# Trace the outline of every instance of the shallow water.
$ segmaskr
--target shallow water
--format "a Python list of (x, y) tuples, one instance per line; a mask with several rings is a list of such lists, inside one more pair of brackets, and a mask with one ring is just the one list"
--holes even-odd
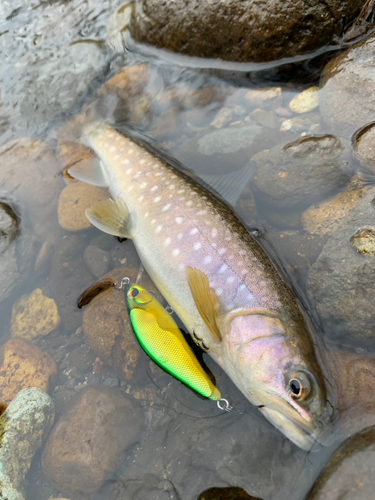
[[(57, 303), (62, 321), (50, 334), (32, 341), (51, 355), (58, 364), (58, 377), (50, 392), (60, 416), (72, 396), (85, 386), (97, 384), (113, 387), (137, 399), (145, 412), (145, 424), (127, 454), (94, 499), (142, 498), (143, 477), (156, 477), (164, 498), (194, 500), (206, 489), (216, 486), (240, 486), (250, 494), (265, 500), (303, 500), (338, 443), (311, 454), (299, 449), (273, 428), (241, 394), (219, 367), (204, 353), (203, 359), (213, 374), (222, 393), (238, 411), (228, 414), (219, 411), (212, 401), (203, 400), (153, 365), (142, 351), (128, 378), (119, 376), (109, 364), (94, 361), (99, 356), (91, 350), (82, 331), (82, 312), (76, 308), (76, 297), (99, 277), (96, 266), (104, 263), (94, 259), (90, 268), (86, 251), (89, 246), (99, 248), (106, 259), (105, 273), (125, 264), (124, 275), (140, 266), (131, 241), (121, 242), (92, 228), (70, 231), (60, 228), (57, 215), (59, 195), (66, 186), (62, 170), (66, 161), (61, 156), (61, 140), (76, 140), (77, 121), (87, 109), (95, 117), (107, 118), (143, 137), (166, 156), (173, 158), (207, 185), (214, 185), (234, 208), (274, 261), (316, 324), (317, 336), (315, 340), (322, 352), (342, 344), (360, 353), (374, 353), (370, 342), (350, 340), (325, 331), (307, 295), (306, 274), (326, 242), (326, 237), (311, 238), (303, 228), (300, 217), (310, 205), (344, 190), (344, 182), (300, 202), (294, 207), (279, 208), (257, 193), (255, 197), (256, 207), (245, 185), (256, 191), (253, 156), (280, 144), (284, 145), (306, 135), (324, 135), (332, 132), (323, 125), (318, 108), (314, 109), (303, 124), (293, 122), (299, 115), (289, 111), (290, 100), (307, 88), (319, 84), (321, 57), (282, 68), (272, 66), (239, 69), (184, 67), (146, 53), (133, 44), (127, 51), (122, 46), (124, 21), (113, 16), (113, 2), (73, 1), (67, 2), (3, 2), (0, 8), (1, 99), (0, 106), (1, 183), (5, 202), (10, 200), (19, 216), (18, 248), (12, 258), (18, 264), (19, 276), (1, 305), (0, 345), (11, 338), (11, 309), (21, 296), (39, 288)], [(128, 95), (99, 91), (103, 84), (125, 67), (142, 64), (146, 69), (146, 78)], [(38, 451), (27, 477), (26, 500), (43, 500), (59, 494), (41, 472), (41, 455)], [(268, 87), (280, 87), (280, 96), (272, 102), (252, 102), (244, 96), (252, 89), (260, 90)], [(22, 139), (22, 151), (9, 141), (28, 136), (41, 141), (32, 145)], [(349, 157), (348, 178), (359, 169), (354, 160)], [(233, 189), (221, 191), (229, 183)]]

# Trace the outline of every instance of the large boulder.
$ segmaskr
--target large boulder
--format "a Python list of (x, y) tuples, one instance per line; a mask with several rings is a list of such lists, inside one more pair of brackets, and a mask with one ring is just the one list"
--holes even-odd
[(310, 52), (330, 43), (335, 35), (339, 37), (343, 28), (343, 17), (348, 23), (359, 11), (365, 0), (330, 0), (326, 1), (316, 0), (311, 1), (303, 0), (297, 2), (293, 0), (176, 0), (172, 2), (161, 2), (157, 0), (135, 0), (130, 26), (132, 37), (138, 41), (191, 56), (218, 58), (231, 61), (246, 62), (252, 61), (257, 62), (271, 61)]

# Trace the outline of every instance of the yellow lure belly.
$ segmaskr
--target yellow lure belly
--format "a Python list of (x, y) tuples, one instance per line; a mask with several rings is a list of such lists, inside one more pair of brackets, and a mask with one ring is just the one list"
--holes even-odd
[(181, 331), (171, 316), (152, 294), (141, 286), (134, 284), (129, 287), (127, 294), (127, 302), (132, 326), (136, 337), (142, 348), (156, 363), (173, 376), (203, 396), (215, 400), (221, 400), (220, 393), (202, 368), (186, 341)]

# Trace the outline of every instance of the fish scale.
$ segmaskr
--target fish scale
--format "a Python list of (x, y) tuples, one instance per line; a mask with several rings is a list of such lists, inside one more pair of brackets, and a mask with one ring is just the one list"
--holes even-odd
[(81, 171), (79, 164), (69, 168), (69, 173), (80, 180), (109, 188), (113, 200), (102, 203), (86, 211), (89, 220), (100, 229), (110, 234), (132, 238), (144, 266), (151, 278), (193, 336), (202, 340), (209, 353), (250, 401), (260, 409), (264, 416), (300, 447), (308, 449), (323, 441), (331, 419), (323, 374), (317, 361), (305, 316), (293, 294), (283, 281), (262, 249), (229, 207), (192, 178), (174, 167), (143, 145), (102, 123), (93, 123), (84, 130), (83, 139), (95, 152), (101, 161), (100, 167), (93, 166), (91, 171)]

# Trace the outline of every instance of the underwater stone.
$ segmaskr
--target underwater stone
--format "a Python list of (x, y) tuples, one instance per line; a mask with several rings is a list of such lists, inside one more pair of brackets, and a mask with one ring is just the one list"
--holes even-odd
[(295, 96), (289, 104), (289, 107), (293, 112), (301, 114), (305, 113), (310, 112), (319, 106), (319, 87), (310, 87), (299, 94)]
[(284, 146), (279, 144), (270, 150), (264, 151), (252, 157), (251, 161), (256, 164), (257, 169), (254, 175), (252, 187), (256, 196), (269, 205), (288, 210), (297, 205), (302, 204), (307, 205), (327, 195), (331, 192), (349, 181), (351, 172), (349, 162), (351, 148), (349, 142), (333, 136), (306, 136)]
[(255, 108), (269, 108), (274, 109), (278, 107), (282, 106), (282, 91), (281, 87), (265, 87), (260, 89), (254, 89), (250, 90), (246, 93), (244, 97), (249, 105)]
[(352, 139), (353, 147), (353, 155), (360, 163), (367, 170), (373, 174), (375, 174), (375, 124), (373, 123), (368, 125), (356, 132)]
[(20, 338), (14, 338), (6, 342), (2, 347), (0, 351), (0, 401), (8, 403), (23, 389), (30, 387), (38, 387), (48, 392), (56, 377), (57, 373), (57, 366), (55, 362), (49, 354), (30, 342)]
[[(128, 380), (131, 380), (137, 365), (140, 353), (140, 348), (134, 337), (131, 327), (124, 294), (113, 288), (111, 288), (97, 295), (83, 310), (83, 329), (88, 343), (93, 350), (102, 360), (107, 362), (122, 377)], [(131, 282), (135, 282), (138, 272), (136, 268), (127, 268), (123, 267), (111, 271), (104, 276), (103, 279), (111, 279), (115, 282), (126, 276), (130, 278)]]
[(95, 278), (100, 278), (107, 273), (109, 268), (111, 257), (110, 253), (95, 246), (90, 245), (85, 249), (83, 258), (88, 268)]
[(338, 449), (327, 464), (306, 500), (339, 500), (343, 498), (361, 500), (370, 500), (374, 498), (374, 490), (375, 482), (374, 478), (375, 460), (375, 427), (371, 427), (345, 441), (343, 445)]
[(139, 438), (139, 434), (143, 421), (143, 413), (138, 402), (129, 397), (125, 397), (119, 390), (108, 387), (98, 386), (89, 386), (82, 389), (70, 400), (49, 436), (42, 455), (42, 468), (45, 475), (58, 490), (76, 498), (93, 495), (110, 476), (121, 460)]
[(9, 500), (24, 500), (25, 484), (25, 477), (30, 467), (32, 460), (37, 449), (41, 447), (43, 436), (47, 435), (53, 423), (55, 415), (54, 405), (51, 398), (42, 390), (36, 387), (22, 390), (10, 404), (0, 418), (1, 439), (0, 454), (0, 497)]
[(361, 228), (350, 238), (350, 242), (352, 245), (360, 254), (373, 256), (375, 253), (375, 228)]
[(323, 120), (333, 133), (349, 137), (357, 130), (375, 119), (375, 65), (374, 61), (375, 45), (375, 35), (371, 34), (368, 38), (332, 60), (325, 66), (320, 83), (320, 107)]
[(13, 306), (12, 310), (11, 329), (11, 337), (19, 337), (28, 340), (47, 335), (57, 328), (61, 321), (55, 301), (48, 297), (44, 296), (42, 290), (37, 288), (32, 293), (21, 296)]
[(223, 59), (229, 61), (247, 62), (251, 61), (258, 62), (272, 61), (311, 52), (331, 43), (334, 37), (341, 35), (343, 27), (343, 15), (347, 24), (359, 11), (365, 0), (333, 0), (323, 1), (317, 0), (313, 2), (288, 0), (235, 0), (231, 1), (213, 0), (175, 0), (171, 2), (161, 2), (157, 0), (135, 0), (130, 25), (131, 35), (136, 41), (191, 56)]
[(106, 188), (102, 188), (90, 185), (83, 182), (75, 182), (67, 185), (60, 194), (58, 206), (58, 218), (60, 226), (64, 229), (71, 231), (80, 231), (89, 228), (91, 225), (85, 214), (86, 209), (109, 198), (108, 190)]

